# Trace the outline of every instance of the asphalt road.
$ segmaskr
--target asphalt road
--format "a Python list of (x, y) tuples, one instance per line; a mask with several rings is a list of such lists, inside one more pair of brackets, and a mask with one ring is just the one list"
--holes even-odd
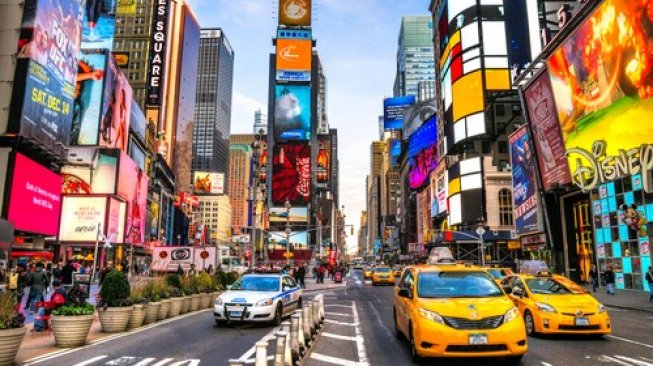
[[(375, 287), (364, 282), (360, 272), (356, 272), (345, 290), (335, 291), (326, 298), (326, 304), (336, 304), (336, 307), (327, 308), (327, 319), (331, 320), (324, 329), (330, 336), (320, 338), (314, 353), (318, 353), (317, 357), (311, 357), (307, 366), (356, 365), (388, 366), (403, 365), (413, 365), (409, 356), (407, 341), (395, 339), (392, 315), (392, 287)], [(653, 366), (653, 339), (651, 332), (653, 321), (653, 313), (649, 313), (617, 309), (609, 309), (614, 329), (613, 335), (600, 340), (592, 339), (584, 336), (564, 337), (549, 337), (529, 338), (529, 351), (522, 361), (523, 366), (594, 366), (598, 365), (643, 366)], [(476, 365), (480, 366), (501, 365), (503, 360), (476, 360), (462, 359), (441, 361), (433, 360), (424, 361), (424, 365)], [(358, 326), (352, 326), (357, 322), (352, 319), (353, 308), (359, 314)], [(357, 332), (361, 332), (361, 337), (357, 337)]]

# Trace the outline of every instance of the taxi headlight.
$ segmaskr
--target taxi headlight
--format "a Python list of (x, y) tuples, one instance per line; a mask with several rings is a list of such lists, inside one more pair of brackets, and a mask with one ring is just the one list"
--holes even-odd
[(221, 298), (220, 297), (216, 298), (216, 299), (214, 303), (215, 306), (219, 306), (223, 305), (223, 302)]
[(274, 300), (272, 298), (268, 298), (268, 299), (261, 300), (256, 303), (256, 306), (270, 306), (274, 304)]
[(520, 314), (518, 309), (515, 307), (513, 307), (504, 314), (504, 320), (503, 322), (504, 324), (509, 322), (519, 317)]
[(544, 303), (536, 302), (535, 305), (536, 306), (538, 310), (545, 312), (553, 313), (557, 313), (556, 312), (555, 308), (550, 305), (546, 303)]
[(442, 316), (435, 312), (421, 308), (418, 309), (418, 314), (423, 318), (445, 325), (444, 318), (443, 320)]
[(599, 304), (598, 307), (598, 313), (602, 313), (606, 312), (606, 310), (603, 304)]

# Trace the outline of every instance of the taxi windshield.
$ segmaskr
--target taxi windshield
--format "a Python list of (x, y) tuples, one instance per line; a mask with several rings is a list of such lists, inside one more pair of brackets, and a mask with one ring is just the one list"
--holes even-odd
[(388, 267), (379, 267), (375, 269), (375, 272), (380, 273), (388, 273), (392, 270)]
[(579, 286), (575, 284), (567, 283), (563, 283), (562, 281), (552, 278), (541, 278), (535, 278), (527, 279), (526, 283), (530, 289), (534, 294), (586, 294), (587, 292)]
[(488, 271), (492, 276), (493, 277), (497, 279), (501, 279), (505, 278), (507, 274), (506, 274), (505, 270), (499, 269), (489, 269)]
[(231, 290), (259, 291), (279, 291), (279, 286), (280, 282), (278, 277), (252, 276), (245, 276), (240, 278), (232, 284)]
[(418, 277), (418, 297), (423, 298), (470, 298), (493, 297), (503, 296), (503, 292), (487, 274), (482, 272), (461, 272), (434, 272), (420, 273)]

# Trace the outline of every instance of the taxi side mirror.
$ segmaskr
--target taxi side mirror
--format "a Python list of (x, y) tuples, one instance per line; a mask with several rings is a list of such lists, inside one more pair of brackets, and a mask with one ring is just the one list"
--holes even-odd
[(401, 297), (405, 298), (412, 299), (412, 295), (409, 289), (407, 288), (400, 288), (398, 292), (398, 296)]
[(503, 286), (503, 289), (505, 293), (509, 295), (513, 293), (513, 289), (511, 287), (507, 286)]
[(516, 296), (521, 298), (524, 297), (525, 293), (524, 290), (518, 287), (514, 287), (513, 289), (512, 287), (511, 293)]

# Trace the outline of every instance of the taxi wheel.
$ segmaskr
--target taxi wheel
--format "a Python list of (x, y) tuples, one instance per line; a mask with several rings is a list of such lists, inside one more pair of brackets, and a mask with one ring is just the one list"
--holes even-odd
[(505, 358), (506, 362), (507, 365), (516, 366), (522, 365), (521, 364), (521, 362), (523, 358), (523, 355), (518, 355), (520, 356), (510, 356)]
[(283, 312), (281, 304), (278, 304), (276, 309), (275, 312), (275, 316), (273, 320), (273, 324), (276, 326), (278, 326), (282, 323), (283, 313), (282, 315)]
[(537, 335), (537, 333), (533, 316), (530, 311), (526, 311), (524, 315), (524, 320), (526, 328), (527, 335), (529, 336), (533, 336)]
[(413, 362), (417, 363), (421, 362), (422, 358), (418, 353), (416, 348), (415, 341), (413, 334), (412, 323), (409, 327), (409, 338), (410, 350), (411, 358)]

